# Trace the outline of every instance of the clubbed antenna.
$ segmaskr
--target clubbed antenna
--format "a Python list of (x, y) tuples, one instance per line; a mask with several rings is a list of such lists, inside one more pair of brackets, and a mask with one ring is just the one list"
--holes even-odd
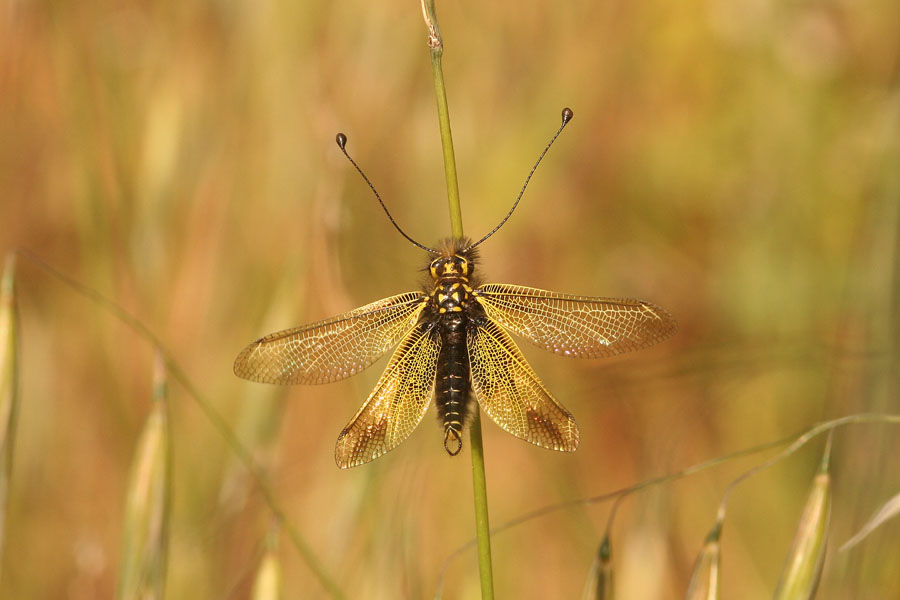
[(342, 133), (338, 133), (336, 137), (336, 141), (342, 152), (362, 177), (373, 192), (376, 198), (384, 210), (390, 221), (400, 234), (413, 244), (418, 247), (432, 254), (439, 254), (439, 252), (420, 243), (414, 240), (401, 229), (392, 216), (372, 183), (346, 150), (347, 136)]
[(513, 213), (522, 197), (529, 182), (541, 161), (562, 131), (575, 115), (570, 108), (566, 107), (561, 112), (562, 123), (545, 148), (530, 171), (522, 188), (512, 207), (507, 214), (499, 224), (485, 236), (473, 244), (466, 248), (467, 251), (475, 248), (490, 237), (503, 226)]

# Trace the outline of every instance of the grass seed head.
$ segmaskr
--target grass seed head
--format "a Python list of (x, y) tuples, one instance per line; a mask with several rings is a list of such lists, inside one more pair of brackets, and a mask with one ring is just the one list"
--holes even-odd
[(788, 553), (779, 583), (774, 596), (775, 600), (808, 600), (814, 596), (821, 577), (827, 545), (827, 536), (830, 522), (831, 484), (828, 463), (829, 444), (821, 469), (814, 478), (806, 504), (800, 518), (795, 536)]
[(608, 533), (603, 538), (591, 567), (586, 584), (585, 589), (582, 596), (583, 600), (612, 600), (614, 597), (613, 582), (613, 575), (611, 559), (611, 545)]
[(706, 540), (703, 548), (695, 563), (686, 596), (686, 600), (717, 600), (719, 595), (720, 545), (721, 523), (716, 523)]
[(282, 575), (281, 564), (275, 549), (268, 549), (262, 560), (253, 585), (252, 600), (279, 600), (282, 596)]

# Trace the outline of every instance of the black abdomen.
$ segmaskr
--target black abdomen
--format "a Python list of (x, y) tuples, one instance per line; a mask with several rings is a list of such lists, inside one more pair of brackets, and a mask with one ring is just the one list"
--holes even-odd
[(466, 318), (458, 313), (442, 315), (441, 324), (441, 347), (437, 368), (435, 401), (439, 417), (445, 429), (444, 446), (448, 453), (452, 455), (458, 454), (462, 445), (461, 432), (468, 412), (470, 395), (470, 383), (469, 360), (466, 347)]

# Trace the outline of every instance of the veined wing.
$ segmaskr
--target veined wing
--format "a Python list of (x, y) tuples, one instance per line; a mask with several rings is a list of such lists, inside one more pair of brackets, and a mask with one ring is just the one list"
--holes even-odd
[(641, 300), (585, 297), (560, 294), (555, 292), (504, 284), (487, 284), (476, 290), (474, 295), (489, 317), (508, 329), (540, 347), (560, 355), (587, 358), (607, 357), (653, 345), (671, 336), (677, 328), (675, 320), (667, 311)]
[(410, 292), (377, 301), (331, 319), (271, 334), (256, 341), (244, 348), (235, 360), (234, 373), (240, 377), (258, 382), (284, 384), (316, 384), (333, 382), (353, 375), (371, 365), (413, 328), (426, 303), (426, 296), (420, 292)]
[(438, 330), (425, 322), (415, 327), (400, 344), (375, 388), (357, 414), (343, 430), (338, 439), (335, 451), (335, 458), (338, 466), (343, 469), (364, 464), (386, 453), (408, 437), (424, 416), (432, 397), (441, 342)]
[(483, 323), (471, 328), (466, 336), (470, 362), (472, 385), (479, 404), (496, 424), (513, 435), (536, 445), (560, 451), (573, 451), (577, 448), (579, 436), (577, 427), (571, 414), (553, 398), (530, 367), (513, 340), (496, 322), (486, 318)]

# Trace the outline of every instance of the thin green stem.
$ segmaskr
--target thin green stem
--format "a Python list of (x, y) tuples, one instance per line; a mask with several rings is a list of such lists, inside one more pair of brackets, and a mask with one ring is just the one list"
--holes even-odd
[(428, 45), (430, 54), (436, 98), (448, 197), (448, 204), (450, 212), (451, 231), (454, 238), (463, 238), (463, 228), (456, 165), (451, 130), (448, 104), (442, 68), (443, 42), (436, 16), (434, 0), (422, 0), (422, 8), (428, 34)]
[(480, 573), (482, 594), (482, 599), (493, 599), (493, 580), (489, 517), (488, 510), (485, 467), (480, 414), (480, 410), (475, 409), (470, 426), (470, 442), (472, 459), (473, 481), (473, 491), (475, 506), (476, 531), (478, 543), (478, 560)]
[[(436, 97), (445, 171), (452, 237), (463, 238), (463, 228), (455, 160), (450, 123), (449, 111), (442, 68), (443, 42), (436, 15), (434, 0), (422, 0), (422, 11), (428, 33), (428, 40)], [(476, 408), (469, 428), (472, 465), (476, 532), (478, 547), (478, 557), (482, 600), (493, 600), (494, 596), (488, 503), (480, 411)]]

